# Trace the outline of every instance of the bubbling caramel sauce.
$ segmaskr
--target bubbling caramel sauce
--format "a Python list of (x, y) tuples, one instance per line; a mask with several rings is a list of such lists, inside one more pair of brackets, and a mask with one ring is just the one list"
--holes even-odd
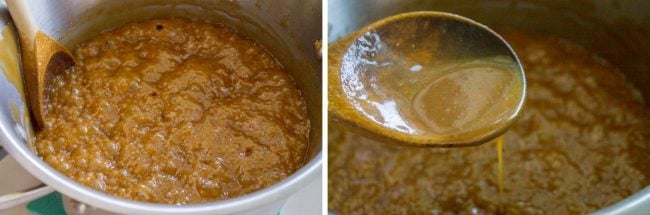
[(174, 204), (201, 203), (240, 196), (264, 188), (288, 176), (302, 166), (308, 144), (309, 122), (304, 101), (292, 78), (276, 60), (260, 45), (239, 35), (227, 27), (180, 19), (156, 19), (127, 25), (101, 34), (82, 44), (74, 52), (79, 63), (48, 84), (45, 128), (37, 134), (36, 143), (39, 155), (51, 166), (79, 183), (115, 196), (141, 201)]
[(379, 141), (351, 132), (346, 127), (330, 122), (328, 157), (328, 208), (340, 214), (584, 214), (613, 204), (650, 185), (650, 113), (638, 90), (628, 83), (618, 69), (573, 42), (558, 38), (513, 31), (506, 31), (501, 33), (513, 47), (523, 63), (528, 85), (525, 105), (520, 118), (496, 143), (498, 150), (494, 150), (494, 142), (473, 147), (451, 148), (424, 148), (406, 147)]

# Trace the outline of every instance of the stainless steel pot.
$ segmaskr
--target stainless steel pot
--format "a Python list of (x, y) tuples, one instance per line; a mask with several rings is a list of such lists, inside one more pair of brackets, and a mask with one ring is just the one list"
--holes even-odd
[[(650, 101), (650, 12), (650, 1), (639, 0), (603, 1), (596, 0), (578, 1), (554, 1), (532, 0), (526, 1), (504, 0), (490, 0), (484, 1), (470, 0), (328, 0), (328, 16), (329, 40), (330, 44), (361, 27), (388, 16), (404, 12), (429, 10), (456, 13), (495, 28), (503, 27), (519, 29), (562, 37), (576, 42), (603, 57), (620, 69), (627, 77), (643, 94), (646, 101)], [(604, 214), (650, 214), (650, 185), (644, 189), (622, 201), (596, 212)]]
[[(289, 177), (271, 186), (250, 194), (226, 200), (203, 204), (187, 205), (167, 205), (138, 202), (114, 197), (84, 186), (69, 179), (43, 162), (33, 150), (33, 136), (22, 84), (22, 76), (16, 66), (19, 59), (10, 55), (18, 56), (15, 47), (11, 49), (12, 40), (5, 35), (0, 40), (5, 46), (0, 49), (0, 68), (4, 71), (0, 75), (0, 142), (13, 158), (32, 174), (46, 184), (67, 196), (96, 207), (113, 212), (131, 214), (276, 214), (290, 195), (321, 175), (321, 64), (319, 51), (315, 44), (321, 37), (321, 0), (243, 0), (239, 1), (223, 0), (147, 0), (139, 1), (117, 0), (26, 0), (37, 24), (47, 34), (59, 40), (69, 48), (105, 30), (133, 21), (159, 17), (180, 17), (203, 20), (233, 26), (240, 33), (263, 44), (287, 69), (295, 79), (306, 100), (312, 127), (310, 138), (310, 146), (305, 165)], [(10, 21), (5, 5), (0, 6), (0, 21)], [(0, 26), (5, 29), (8, 25), (4, 24)]]

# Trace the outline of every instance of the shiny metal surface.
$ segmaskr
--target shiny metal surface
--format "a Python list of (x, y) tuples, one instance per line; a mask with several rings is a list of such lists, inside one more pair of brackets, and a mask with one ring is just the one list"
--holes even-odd
[[(430, 10), (454, 13), (473, 19), (494, 29), (509, 28), (519, 29), (562, 37), (575, 42), (603, 57), (620, 69), (642, 94), (646, 101), (650, 101), (650, 47), (650, 1), (637, 0), (605, 1), (550, 1), (532, 0), (528, 1), (494, 0), (484, 1), (462, 0), (359, 0), (354, 1), (340, 0), (329, 0), (328, 4), (329, 8), (328, 23), (330, 44), (361, 27), (379, 19), (395, 14), (412, 11), (421, 11)], [(622, 201), (596, 212), (598, 214), (647, 214), (650, 210), (650, 185), (642, 190)]]
[[(27, 0), (39, 26), (46, 33), (61, 41), (69, 48), (97, 34), (102, 30), (113, 28), (131, 21), (159, 17), (183, 17), (230, 25), (235, 27), (240, 33), (265, 45), (293, 76), (306, 99), (312, 126), (310, 137), (310, 147), (304, 167), (285, 179), (269, 187), (247, 195), (222, 201), (193, 205), (164, 205), (139, 202), (117, 198), (86, 187), (69, 179), (46, 164), (32, 150), (30, 144), (33, 138), (29, 133), (30, 128), (29, 123), (16, 122), (12, 115), (11, 108), (21, 110), (25, 107), (22, 89), (10, 82), (5, 73), (0, 74), (0, 141), (8, 152), (26, 169), (37, 178), (65, 195), (96, 207), (118, 213), (133, 214), (275, 214), (290, 195), (321, 174), (321, 63), (317, 56), (314, 44), (321, 36), (321, 1), (317, 0), (304, 1), (296, 0), (249, 0), (239, 1), (219, 0), (215, 1), (201, 0), (158, 0), (131, 1), (127, 0)], [(7, 21), (6, 7), (0, 9)], [(30, 121), (26, 117), (17, 121)]]

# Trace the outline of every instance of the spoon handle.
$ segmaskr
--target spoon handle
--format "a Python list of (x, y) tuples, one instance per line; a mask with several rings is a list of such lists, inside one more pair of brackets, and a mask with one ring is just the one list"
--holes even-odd
[(35, 21), (28, 4), (26, 0), (6, 0), (7, 5), (8, 9), (17, 28), (20, 33), (21, 39), (33, 42), (36, 34), (39, 28)]
[(44, 127), (44, 87), (47, 79), (51, 76), (59, 73), (74, 64), (74, 60), (69, 51), (55, 40), (41, 31), (34, 18), (28, 5), (26, 0), (7, 0), (8, 9), (18, 30), (21, 42), (21, 48), (22, 70), (25, 81), (25, 85), (30, 103), (30, 110), (40, 128)]

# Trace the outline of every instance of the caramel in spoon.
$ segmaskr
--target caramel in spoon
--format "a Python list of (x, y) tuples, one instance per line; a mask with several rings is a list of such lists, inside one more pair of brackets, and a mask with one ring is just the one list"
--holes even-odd
[(525, 79), (523, 70), (513, 50), (498, 34), (484, 26), (471, 20), (452, 14), (436, 12), (412, 12), (389, 17), (369, 25), (347, 36), (330, 47), (328, 76), (329, 110), (336, 120), (340, 120), (369, 136), (382, 139), (387, 139), (391, 142), (420, 146), (454, 146), (473, 145), (483, 143), (500, 135), (514, 122), (522, 107), (525, 95)]

